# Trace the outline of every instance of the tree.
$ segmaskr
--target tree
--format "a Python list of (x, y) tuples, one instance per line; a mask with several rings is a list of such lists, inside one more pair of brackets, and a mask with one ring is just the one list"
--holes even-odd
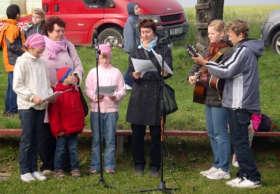
[(196, 9), (196, 17), (197, 33), (196, 38), (198, 43), (197, 46), (199, 50), (203, 50), (208, 46), (207, 29), (208, 23), (214, 19), (223, 19), (224, 0), (197, 0)]

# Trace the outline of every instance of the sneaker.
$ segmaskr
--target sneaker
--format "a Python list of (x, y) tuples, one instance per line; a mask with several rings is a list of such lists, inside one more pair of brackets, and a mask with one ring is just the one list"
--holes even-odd
[(230, 174), (228, 172), (221, 170), (223, 169), (219, 169), (217, 170), (212, 173), (207, 174), (206, 176), (208, 179), (215, 180), (228, 179), (230, 178)]
[(47, 170), (43, 170), (42, 173), (44, 176), (49, 176), (53, 174), (53, 171), (51, 170), (45, 169)]
[(27, 173), (20, 175), (20, 179), (24, 182), (28, 183), (32, 181), (35, 181), (36, 180), (32, 175), (31, 173)]
[(151, 177), (155, 177), (156, 178), (160, 176), (159, 170), (155, 169), (151, 169), (150, 174)]
[(128, 90), (132, 90), (132, 87), (130, 85), (126, 84), (125, 85), (125, 89)]
[(261, 186), (261, 182), (259, 181), (252, 181), (244, 177), (238, 179), (240, 179), (240, 181), (232, 182), (234, 183), (230, 184), (231, 187), (242, 188), (256, 188)]
[(36, 179), (40, 181), (43, 181), (47, 179), (46, 176), (45, 176), (40, 172), (36, 171), (32, 173), (32, 176)]
[(135, 175), (138, 176), (143, 176), (144, 174), (144, 167), (140, 167), (136, 166), (134, 169)]
[(231, 186), (237, 184), (242, 181), (242, 178), (238, 177), (236, 178), (235, 178), (231, 180), (226, 182), (226, 185)]
[(65, 176), (64, 171), (62, 170), (56, 170), (55, 175), (55, 177), (60, 178), (66, 177)]
[(210, 169), (203, 171), (200, 172), (201, 175), (206, 176), (209, 174), (213, 173), (218, 170), (216, 167), (211, 167)]
[(114, 174), (115, 172), (115, 170), (113, 169), (107, 169), (104, 171), (108, 174)]
[(72, 169), (70, 173), (72, 177), (80, 177), (81, 176), (80, 171), (79, 169), (74, 169), (73, 171)]
[(93, 175), (98, 173), (99, 172), (95, 169), (90, 169), (89, 173)]
[(232, 166), (236, 167), (237, 169), (239, 166), (237, 159), (236, 161), (232, 161)]

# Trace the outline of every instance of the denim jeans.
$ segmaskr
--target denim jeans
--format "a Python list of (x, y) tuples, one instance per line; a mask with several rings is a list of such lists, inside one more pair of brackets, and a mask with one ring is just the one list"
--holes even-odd
[[(54, 166), (55, 170), (63, 170), (65, 165), (65, 158), (66, 158), (65, 154), (67, 153), (69, 154), (70, 162), (70, 166), (71, 170), (78, 169), (79, 169), (79, 161), (77, 144), (78, 142), (77, 138), (77, 134), (73, 134), (69, 135), (59, 136), (56, 141), (56, 147), (54, 161)], [(67, 148), (68, 152), (66, 150)]]
[(17, 102), (17, 98), (16, 94), (13, 90), (13, 72), (9, 72), (8, 75), (8, 83), (5, 99), (5, 112), (10, 113), (17, 113), (18, 111)]
[(118, 117), (118, 112), (106, 113), (100, 113), (100, 124), (101, 134), (99, 134), (98, 117), (98, 113), (96, 112), (91, 112), (90, 117), (90, 119), (91, 129), (93, 133), (92, 138), (92, 145), (91, 150), (92, 154), (91, 159), (90, 169), (99, 171), (100, 169), (100, 146), (99, 135), (101, 135), (102, 142), (104, 138), (105, 141), (104, 160), (104, 166), (105, 170), (114, 169), (115, 169), (116, 164), (115, 159), (115, 136), (116, 128)]
[(249, 145), (248, 128), (250, 121), (251, 113), (248, 111), (244, 109), (238, 109), (234, 110), (232, 109), (228, 109), (229, 117), (229, 122), (231, 134), (231, 142), (232, 140), (233, 149), (236, 155), (239, 166), (239, 170), (237, 174), (238, 177), (245, 177), (250, 180), (253, 181), (259, 181), (261, 180), (261, 176), (257, 169), (257, 168), (252, 151)]
[(49, 123), (44, 123), (44, 127), (43, 127), (38, 135), (38, 140), (39, 138), (38, 145), (38, 153), (40, 158), (42, 162), (42, 166), (39, 168), (43, 171), (44, 170), (53, 170), (54, 168), (54, 159), (56, 144), (56, 139), (52, 136)]
[(211, 148), (213, 153), (213, 160), (214, 158), (213, 166), (217, 168), (221, 168), (222, 170), (227, 172), (229, 171), (230, 157), (231, 150), (230, 147), (230, 139), (228, 131), (228, 115), (226, 109), (222, 107), (218, 107), (206, 105), (205, 109), (207, 126), (209, 139), (210, 139)]
[(37, 141), (38, 137), (37, 136), (40, 131), (43, 127), (43, 123), (45, 110), (36, 110), (32, 108), (31, 109), (25, 110), (19, 110), (19, 116), (21, 123), (22, 132), (20, 141), (19, 152), (19, 158), (20, 172), (21, 174), (30, 173), (37, 171)]
[[(144, 148), (144, 138), (146, 130), (146, 126), (144, 125), (137, 125), (133, 124), (131, 125), (132, 131), (132, 150), (135, 168), (137, 169), (144, 170), (145, 165)], [(161, 155), (160, 133), (160, 126), (150, 126), (151, 141), (150, 154), (150, 167), (155, 169), (158, 170), (160, 169)]]

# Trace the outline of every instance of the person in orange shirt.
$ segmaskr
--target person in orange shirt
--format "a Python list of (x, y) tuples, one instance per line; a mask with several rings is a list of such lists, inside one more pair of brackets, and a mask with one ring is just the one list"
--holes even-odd
[(23, 49), (23, 44), (25, 40), (24, 33), (22, 32), (17, 24), (17, 22), (20, 17), (20, 10), (19, 6), (15, 4), (8, 5), (6, 12), (8, 19), (3, 20), (4, 25), (0, 31), (0, 43), (3, 50), (3, 54), (4, 66), (5, 70), (8, 74), (8, 83), (5, 100), (5, 109), (4, 116), (11, 116), (17, 113), (17, 98), (15, 93), (12, 88), (13, 88), (13, 76), (14, 66), (18, 57), (23, 54), (24, 50)]

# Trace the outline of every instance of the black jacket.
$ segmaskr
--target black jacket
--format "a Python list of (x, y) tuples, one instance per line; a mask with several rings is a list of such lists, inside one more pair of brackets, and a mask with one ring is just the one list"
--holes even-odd
[[(129, 100), (127, 112), (127, 121), (133, 124), (141, 125), (158, 126), (160, 125), (160, 86), (162, 80), (158, 72), (146, 72), (143, 77), (135, 81), (132, 87), (131, 95)], [(164, 60), (169, 66), (172, 70), (172, 57), (170, 48), (166, 45), (157, 45), (154, 49), (155, 52), (163, 56)], [(149, 56), (153, 56), (152, 51), (149, 51), (149, 53), (145, 53), (145, 50), (142, 48), (138, 48), (131, 54), (131, 58), (141, 59), (146, 60), (150, 60)], [(134, 70), (131, 59), (130, 59), (129, 63), (130, 67)], [(153, 57), (152, 60), (157, 60)]]

